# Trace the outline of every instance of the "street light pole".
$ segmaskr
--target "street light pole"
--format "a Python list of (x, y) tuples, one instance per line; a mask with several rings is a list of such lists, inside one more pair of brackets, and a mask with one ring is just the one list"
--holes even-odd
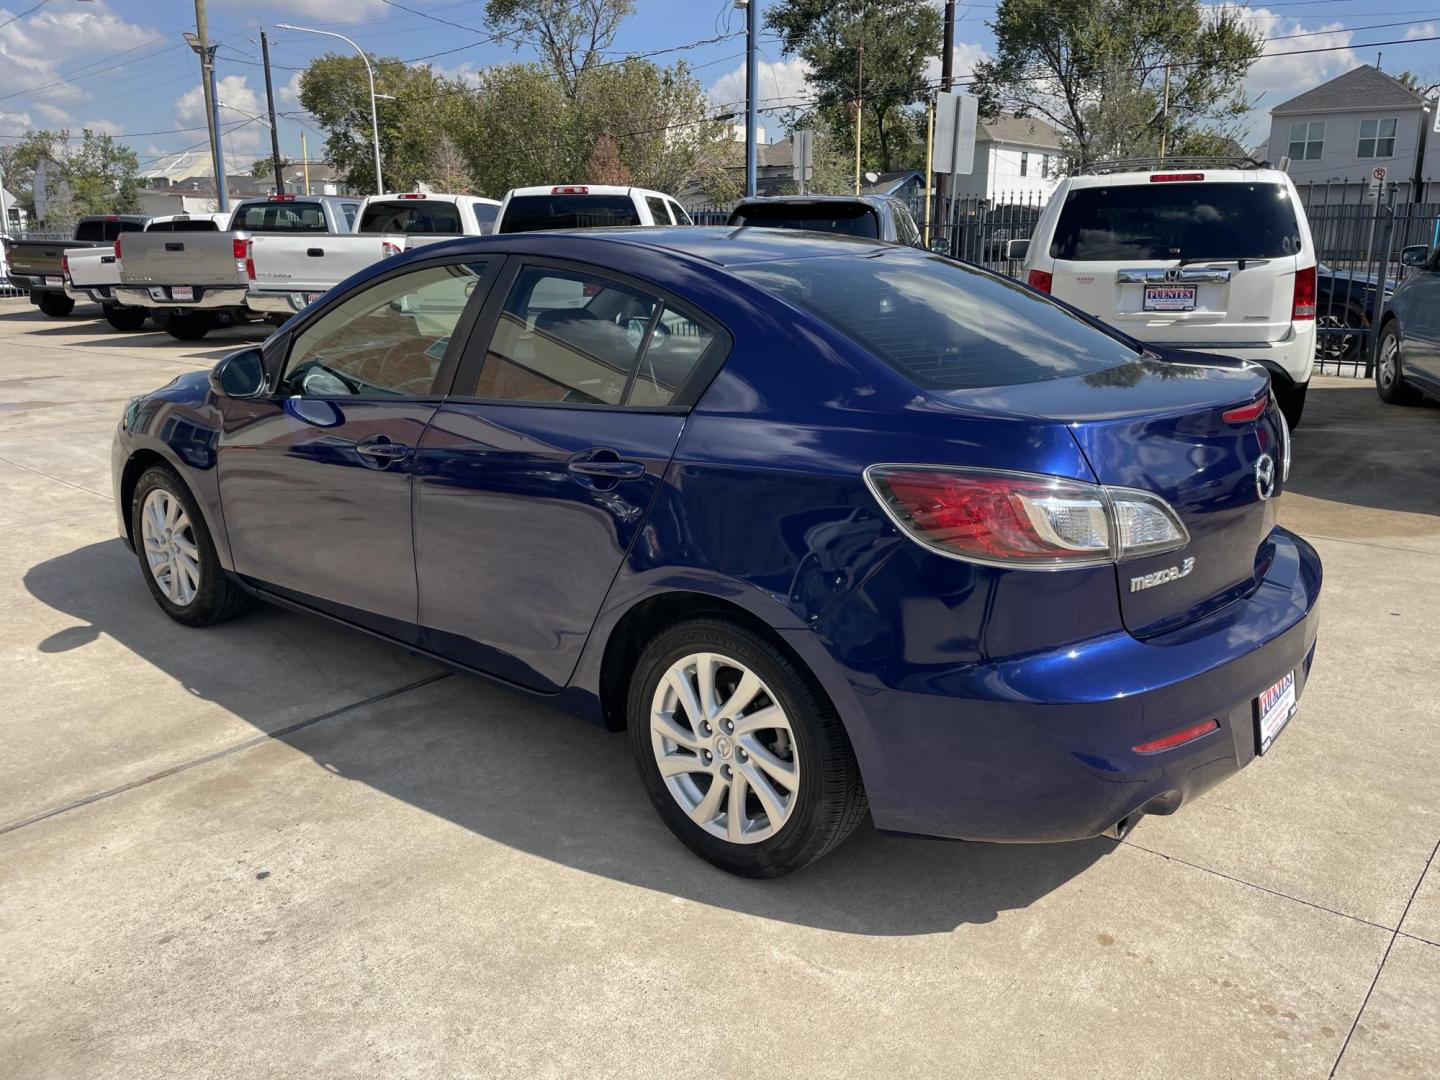
[(349, 44), (360, 56), (365, 65), (369, 84), (376, 183), (376, 194), (385, 194), (381, 169), (381, 151), (378, 124), (378, 117), (373, 70), (367, 55), (354, 41), (341, 34), (279, 22), (278, 28), (311, 33), (336, 38)]

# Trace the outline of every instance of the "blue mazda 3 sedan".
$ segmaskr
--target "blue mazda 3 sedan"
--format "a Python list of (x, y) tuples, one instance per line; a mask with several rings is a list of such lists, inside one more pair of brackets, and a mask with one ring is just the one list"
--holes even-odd
[(994, 841), (1047, 841), (1122, 834), (1143, 814), (1166, 814), (1263, 754), (1293, 714), (1313, 659), (1322, 568), (1313, 549), (1274, 520), (1289, 468), (1290, 438), (1258, 367), (1164, 360), (1009, 279), (916, 250), (866, 240), (770, 230), (683, 228), (510, 235), (457, 240), (386, 261), (343, 283), (264, 342), (129, 403), (114, 442), (114, 482), (122, 531), (160, 608), (195, 627), (234, 617), (256, 597), (332, 618), (628, 732), (641, 780), (663, 821), (695, 853), (734, 873), (772, 877), (808, 864), (841, 842), (868, 811), (881, 831)]

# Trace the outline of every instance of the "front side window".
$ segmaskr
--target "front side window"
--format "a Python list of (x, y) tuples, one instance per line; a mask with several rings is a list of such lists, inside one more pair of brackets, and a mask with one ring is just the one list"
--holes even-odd
[(1297, 122), (1290, 125), (1288, 155), (1293, 161), (1318, 160), (1323, 156), (1325, 130), (1325, 122)]
[(1360, 124), (1357, 157), (1362, 158), (1386, 158), (1393, 157), (1397, 124), (1397, 119), (1393, 118), (1362, 120)]
[(354, 230), (356, 220), (359, 210), (359, 204), (354, 202), (346, 202), (341, 204), (342, 212), (348, 229)]
[(285, 396), (328, 397), (428, 397), (451, 336), (486, 267), (483, 262), (418, 269), (386, 280), (361, 291), (325, 313), (295, 339), (279, 391)]
[(670, 306), (654, 295), (603, 277), (582, 272), (533, 267), (521, 271), (510, 291), (492, 337), (474, 393), (476, 398), (515, 402), (659, 406), (670, 405), (714, 337), (711, 331), (681, 308)]

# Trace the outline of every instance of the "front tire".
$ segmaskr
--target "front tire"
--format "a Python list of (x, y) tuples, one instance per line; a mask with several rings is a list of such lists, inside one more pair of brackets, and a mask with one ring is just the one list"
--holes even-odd
[(131, 534), (145, 581), (156, 601), (170, 618), (189, 626), (207, 626), (233, 618), (250, 605), (249, 597), (231, 580), (220, 565), (211, 536), (190, 492), (170, 468), (158, 465), (147, 469), (136, 484), (131, 505)]
[(1305, 405), (1309, 383), (1291, 384), (1283, 388), (1277, 387), (1275, 391), (1275, 397), (1289, 427), (1293, 432), (1300, 424)]
[(132, 307), (121, 307), (113, 305), (105, 305), (104, 314), (107, 321), (113, 328), (119, 331), (132, 332), (142, 330), (148, 314), (144, 308)]
[(808, 865), (842, 842), (861, 821), (868, 807), (856, 760), (835, 709), (812, 677), (762, 635), (722, 618), (696, 617), (665, 630), (645, 648), (636, 666), (627, 706), (630, 741), (643, 786), (663, 821), (688, 848), (714, 865), (737, 875), (761, 878), (781, 876)]
[(37, 305), (44, 314), (50, 317), (64, 317), (70, 315), (75, 306), (75, 301), (66, 295), (46, 292), (37, 294), (36, 299)]
[(178, 340), (185, 341), (202, 340), (213, 327), (210, 316), (202, 313), (171, 314), (163, 327), (169, 335)]
[(1395, 405), (1412, 405), (1418, 403), (1421, 397), (1420, 392), (1404, 382), (1403, 373), (1401, 340), (1397, 321), (1391, 320), (1383, 329), (1377, 347), (1375, 374), (1377, 395), (1385, 403)]

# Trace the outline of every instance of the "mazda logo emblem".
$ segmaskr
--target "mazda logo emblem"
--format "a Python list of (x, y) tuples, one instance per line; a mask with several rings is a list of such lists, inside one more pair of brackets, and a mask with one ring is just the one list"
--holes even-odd
[(1257, 491), (1261, 500), (1268, 500), (1274, 494), (1276, 469), (1274, 459), (1268, 454), (1262, 454), (1255, 464), (1255, 476)]

